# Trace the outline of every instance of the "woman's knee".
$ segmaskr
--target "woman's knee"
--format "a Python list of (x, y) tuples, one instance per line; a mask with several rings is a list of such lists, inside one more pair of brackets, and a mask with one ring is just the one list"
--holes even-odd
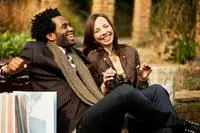
[(116, 88), (116, 90), (119, 96), (122, 98), (134, 97), (134, 95), (138, 95), (140, 93), (139, 90), (138, 90), (132, 86), (127, 84), (122, 84), (124, 85), (120, 85), (120, 86)]
[(156, 84), (154, 84), (149, 87), (154, 90), (156, 93), (162, 93), (163, 95), (163, 93), (168, 95), (169, 97), (169, 94), (167, 90), (166, 91), (166, 87), (165, 89), (162, 85)]

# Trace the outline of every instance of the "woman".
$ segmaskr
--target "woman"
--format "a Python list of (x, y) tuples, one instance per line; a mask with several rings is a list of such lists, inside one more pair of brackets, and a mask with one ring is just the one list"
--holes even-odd
[[(92, 14), (88, 19), (86, 23), (85, 29), (84, 42), (84, 48), (83, 52), (91, 63), (91, 72), (96, 82), (99, 86), (103, 94), (106, 95), (114, 89), (121, 84), (129, 84), (134, 87), (132, 89), (139, 88), (144, 88), (140, 90), (141, 94), (147, 99), (152, 102), (156, 104), (156, 106), (165, 111), (170, 112), (171, 117), (167, 123), (159, 124), (164, 125), (168, 125), (166, 124), (172, 125), (177, 122), (184, 126), (185, 130), (189, 132), (192, 131), (195, 133), (199, 131), (199, 124), (191, 123), (184, 120), (180, 120), (176, 112), (169, 99), (169, 96), (166, 90), (160, 85), (154, 85), (148, 86), (147, 79), (152, 70), (150, 66), (146, 64), (140, 65), (139, 55), (136, 49), (126, 45), (127, 44), (119, 45), (118, 42), (118, 38), (114, 26), (106, 16), (102, 14)], [(141, 126), (146, 128), (146, 124)], [(172, 132), (177, 132), (179, 131), (174, 131), (174, 127)], [(188, 126), (190, 127), (188, 130)], [(193, 131), (193, 127), (195, 127)]]
[(147, 87), (147, 78), (151, 71), (151, 67), (145, 63), (140, 66), (140, 62), (139, 57), (137, 50), (131, 47), (124, 44), (122, 45), (118, 45), (118, 38), (116, 34), (116, 31), (114, 27), (106, 16), (102, 14), (95, 14), (90, 16), (86, 24), (85, 30), (84, 43), (84, 53), (95, 69), (91, 71), (99, 86), (101, 85), (101, 90), (103, 94), (106, 94), (117, 86), (111, 87), (109, 83), (113, 81), (114, 77), (116, 80), (116, 75), (119, 82), (116, 83), (120, 84), (123, 83), (127, 83), (133, 85), (134, 87), (141, 88)]

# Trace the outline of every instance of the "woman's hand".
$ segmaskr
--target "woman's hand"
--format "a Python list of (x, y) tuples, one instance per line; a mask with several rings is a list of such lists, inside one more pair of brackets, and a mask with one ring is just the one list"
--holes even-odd
[(106, 82), (113, 79), (113, 77), (116, 73), (116, 71), (110, 67), (111, 68), (108, 68), (105, 72), (101, 73), (103, 74), (103, 83), (101, 85), (101, 90), (104, 95), (107, 93), (108, 89), (106, 85)]
[(147, 64), (145, 63), (140, 66), (137, 66), (137, 78), (141, 81), (146, 81), (148, 77), (152, 70), (150, 66)]

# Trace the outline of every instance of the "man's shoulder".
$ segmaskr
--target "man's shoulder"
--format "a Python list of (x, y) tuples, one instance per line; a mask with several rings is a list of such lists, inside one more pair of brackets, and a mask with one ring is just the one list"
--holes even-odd
[(43, 50), (47, 48), (46, 44), (43, 42), (33, 41), (29, 41), (25, 43), (24, 49), (32, 49), (34, 51), (39, 51)]
[(25, 44), (25, 46), (29, 46), (34, 47), (44, 46), (46, 44), (44, 42), (32, 41), (27, 41)]
[(28, 41), (27, 43), (26, 41), (24, 48), (21, 53), (20, 56), (22, 57), (29, 58), (31, 61), (34, 56), (34, 58), (36, 57), (40, 57), (42, 53), (44, 55), (46, 53), (48, 53), (49, 56), (49, 51), (46, 45), (44, 44), (46, 43), (34, 41)]

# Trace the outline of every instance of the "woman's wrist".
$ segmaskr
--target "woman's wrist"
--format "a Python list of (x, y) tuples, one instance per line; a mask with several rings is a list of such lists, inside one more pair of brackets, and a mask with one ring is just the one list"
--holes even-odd
[(137, 78), (138, 80), (143, 82), (147, 81), (147, 77), (143, 78), (139, 76), (137, 76)]
[(100, 89), (101, 87), (101, 92), (105, 95), (107, 92), (107, 88), (105, 84), (103, 83), (102, 82)]
[(137, 77), (137, 88), (142, 89), (148, 87), (148, 78), (142, 78), (138, 76)]

